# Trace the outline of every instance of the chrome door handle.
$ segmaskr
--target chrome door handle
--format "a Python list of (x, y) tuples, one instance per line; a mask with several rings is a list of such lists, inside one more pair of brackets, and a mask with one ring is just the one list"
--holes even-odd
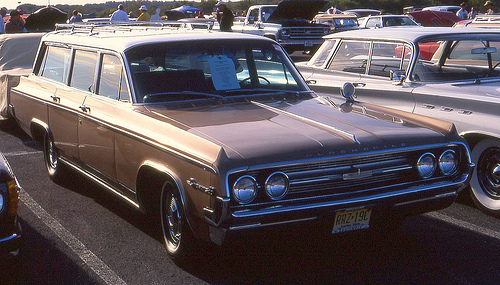
[(422, 108), (429, 109), (433, 109), (436, 107), (433, 105), (428, 104), (424, 104), (423, 103)]
[(53, 99), (53, 102), (60, 103), (60, 97), (59, 97), (55, 95), (54, 95), (49, 96)]
[(84, 105), (82, 105), (78, 107), (82, 110), (82, 111), (86, 113), (90, 113), (91, 109), (91, 108)]
[(469, 110), (462, 109), (457, 113), (461, 114), (466, 115), (471, 115), (473, 112)]
[(356, 87), (364, 87), (367, 85), (364, 83), (354, 83), (352, 84)]
[(454, 111), (453, 110), (453, 108), (449, 107), (442, 106), (441, 109), (441, 111), (450, 112)]

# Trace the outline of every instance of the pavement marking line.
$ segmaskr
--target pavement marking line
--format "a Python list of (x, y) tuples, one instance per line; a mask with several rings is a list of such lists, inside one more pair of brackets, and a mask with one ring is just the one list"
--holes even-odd
[(42, 151), (18, 151), (14, 152), (10, 152), (6, 153), (4, 152), (3, 154), (7, 157), (27, 155), (29, 155), (43, 153)]
[(436, 212), (426, 213), (425, 215), (441, 220), (445, 221), (463, 228), (474, 231), (487, 236), (500, 240), (500, 232), (499, 232), (483, 227), (464, 221), (460, 220), (444, 214)]
[(77, 238), (73, 235), (45, 210), (23, 189), (20, 192), (20, 198), (23, 203), (70, 248), (73, 252), (77, 254), (79, 258), (107, 284), (121, 284), (126, 285), (126, 282), (119, 277), (116, 273), (91, 251)]

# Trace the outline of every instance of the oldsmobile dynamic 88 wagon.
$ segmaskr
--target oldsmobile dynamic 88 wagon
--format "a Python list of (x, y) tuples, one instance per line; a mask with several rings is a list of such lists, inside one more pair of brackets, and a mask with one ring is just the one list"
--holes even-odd
[(49, 33), (43, 37), (32, 74), (26, 77), (12, 91), (10, 108), (22, 128), (44, 147), (46, 168), (53, 180), (64, 179), (63, 173), (69, 169), (78, 171), (136, 207), (160, 217), (166, 249), (173, 260), (184, 260), (201, 240), (221, 245), (230, 233), (242, 235), (249, 229), (295, 225), (298, 229), (307, 224), (326, 225), (324, 234), (335, 234), (353, 230), (363, 230), (381, 224), (397, 223), (407, 216), (446, 207), (451, 204), (467, 182), (471, 168), (468, 149), (452, 124), (372, 105), (352, 103), (349, 83), (344, 91), (347, 99), (320, 97), (310, 90), (282, 48), (271, 39), (243, 34), (167, 29), (151, 27), (96, 27), (91, 30), (83, 27)]

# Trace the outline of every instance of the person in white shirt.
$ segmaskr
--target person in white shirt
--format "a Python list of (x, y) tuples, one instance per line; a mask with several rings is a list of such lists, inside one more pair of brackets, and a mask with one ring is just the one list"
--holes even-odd
[(118, 7), (117, 11), (115, 11), (112, 15), (110, 19), (110, 22), (120, 22), (129, 21), (129, 18), (127, 14), (124, 10), (124, 6), (121, 4), (119, 4)]
[(155, 14), (151, 15), (151, 17), (150, 21), (155, 22), (160, 22), (162, 20), (160, 15), (161, 11), (160, 7), (159, 9), (158, 7)]
[(460, 4), (461, 8), (457, 11), (456, 15), (461, 19), (464, 20), (468, 18), (468, 11), (465, 9), (467, 8), (467, 4), (464, 2), (463, 2)]

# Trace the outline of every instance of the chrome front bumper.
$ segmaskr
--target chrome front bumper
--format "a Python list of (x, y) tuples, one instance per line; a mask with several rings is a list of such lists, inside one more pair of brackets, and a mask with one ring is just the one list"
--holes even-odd
[(205, 208), (205, 220), (210, 228), (210, 240), (221, 246), (228, 233), (242, 230), (276, 226), (293, 223), (310, 222), (334, 216), (335, 211), (358, 207), (370, 207), (375, 211), (408, 216), (415, 215), (448, 207), (454, 202), (460, 192), (467, 184), (469, 174), (464, 174), (453, 183), (447, 181), (411, 187), (377, 194), (345, 199), (332, 198), (325, 201), (324, 197), (308, 203), (299, 203), (275, 206), (258, 209), (247, 209), (239, 211), (231, 211), (229, 198), (216, 198), (215, 210)]

